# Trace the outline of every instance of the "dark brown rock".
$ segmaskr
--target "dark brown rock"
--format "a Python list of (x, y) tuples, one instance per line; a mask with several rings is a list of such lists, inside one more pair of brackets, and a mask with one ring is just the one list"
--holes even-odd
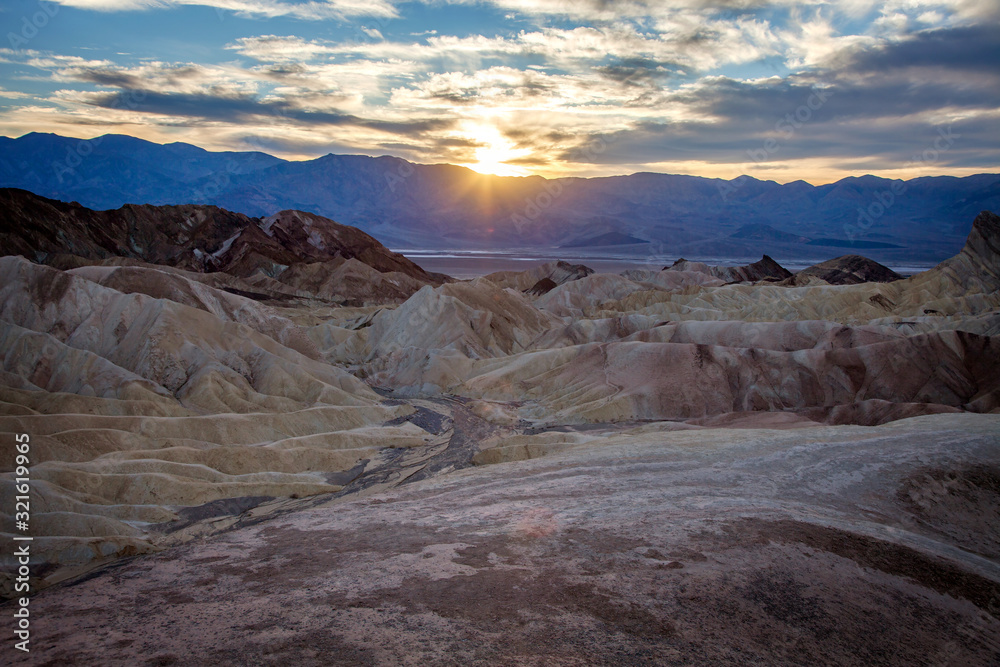
[(834, 285), (848, 285), (872, 282), (880, 282), (885, 283), (903, 279), (901, 275), (879, 263), (859, 255), (846, 255), (814, 265), (795, 274), (786, 284), (793, 285), (806, 284), (812, 276)]

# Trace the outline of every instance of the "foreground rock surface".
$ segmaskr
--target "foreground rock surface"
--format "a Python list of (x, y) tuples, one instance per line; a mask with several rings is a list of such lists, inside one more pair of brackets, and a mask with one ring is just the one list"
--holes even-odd
[(356, 500), (289, 511), (220, 535), (131, 561), (33, 598), (34, 638), (28, 664), (174, 664), (405, 664), (409, 665), (674, 664), (709, 665), (782, 664), (993, 664), (1000, 659), (1000, 440), (1000, 415), (937, 415), (875, 427), (830, 427), (789, 431), (671, 430), (652, 425), (619, 433), (564, 434), (569, 448), (540, 460), (471, 469)]

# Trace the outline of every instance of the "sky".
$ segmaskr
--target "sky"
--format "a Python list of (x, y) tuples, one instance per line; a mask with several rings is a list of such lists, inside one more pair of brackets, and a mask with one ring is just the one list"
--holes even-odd
[(1000, 172), (1000, 0), (836, 0), (811, 4), (760, 0), (5, 0), (0, 6), (0, 134), (14, 138), (33, 131), (85, 138), (118, 132), (161, 143), (183, 141), (211, 150), (259, 150), (288, 159), (309, 159), (330, 153), (398, 156), (418, 163), (451, 163), (498, 175), (603, 176), (648, 171), (728, 178), (747, 174), (763, 179), (828, 183), (850, 175), (874, 174), (891, 178)]

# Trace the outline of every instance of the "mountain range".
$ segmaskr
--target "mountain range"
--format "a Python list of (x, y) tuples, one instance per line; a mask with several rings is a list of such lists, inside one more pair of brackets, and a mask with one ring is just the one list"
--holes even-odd
[(250, 216), (263, 217), (288, 209), (312, 212), (364, 230), (394, 248), (519, 248), (564, 247), (629, 254), (699, 257), (758, 257), (767, 251), (780, 259), (830, 257), (853, 249), (880, 261), (939, 261), (959, 251), (969, 231), (969, 223), (981, 209), (1000, 210), (1000, 174), (981, 174), (962, 178), (943, 176), (896, 181), (870, 176), (852, 177), (817, 187), (802, 181), (783, 184), (744, 176), (730, 181), (692, 176), (646, 173), (598, 178), (497, 177), (450, 165), (420, 165), (389, 156), (329, 155), (306, 161), (289, 161), (258, 152), (211, 152), (182, 142), (162, 145), (123, 135), (107, 135), (87, 140), (32, 132), (19, 138), (0, 137), (0, 187), (13, 187), (97, 209), (111, 209), (127, 204), (210, 204)]

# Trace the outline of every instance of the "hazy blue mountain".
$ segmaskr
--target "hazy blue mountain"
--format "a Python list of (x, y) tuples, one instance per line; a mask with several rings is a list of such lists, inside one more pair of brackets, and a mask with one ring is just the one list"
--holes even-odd
[(972, 220), (982, 210), (1000, 210), (1000, 174), (982, 174), (964, 178), (928, 177), (903, 182), (862, 175), (817, 187), (801, 181), (784, 184), (744, 177), (730, 181), (689, 176), (646, 173), (594, 179), (504, 178), (484, 175), (452, 165), (417, 165), (397, 158), (331, 155), (308, 161), (286, 161), (258, 152), (211, 152), (182, 143), (161, 145), (118, 134), (87, 141), (35, 133), (16, 139), (0, 138), (0, 184), (95, 208), (113, 208), (125, 204), (211, 204), (256, 217), (291, 208), (308, 211), (360, 228), (395, 247), (489, 248), (589, 246), (592, 239), (631, 237), (650, 243), (634, 244), (635, 251), (701, 257), (758, 257), (762, 254), (823, 259), (853, 246), (880, 260), (939, 260), (960, 250)]
[(119, 207), (125, 203), (147, 204), (183, 204), (212, 193), (211, 187), (217, 180), (219, 186), (228, 187), (227, 178), (284, 163), (281, 159), (259, 152), (211, 152), (186, 143), (157, 144), (125, 135), (105, 135), (88, 141), (51, 134), (31, 133), (15, 139), (0, 136), (0, 181), (3, 187), (16, 187), (32, 191), (39, 195), (67, 201), (75, 200), (91, 208), (106, 209)]

